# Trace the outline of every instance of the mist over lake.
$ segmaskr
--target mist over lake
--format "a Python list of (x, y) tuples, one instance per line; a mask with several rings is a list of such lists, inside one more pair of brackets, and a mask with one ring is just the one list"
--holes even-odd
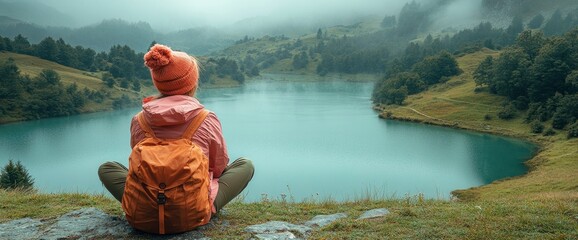
[[(218, 115), (222, 123), (231, 161), (242, 156), (253, 160), (256, 170), (254, 178), (245, 192), (247, 201), (255, 201), (265, 198), (281, 198), (282, 193), (297, 200), (332, 198), (338, 200), (350, 200), (368, 195), (394, 197), (422, 193), (429, 198), (448, 198), (451, 191), (486, 184), (498, 179), (524, 174), (526, 170), (522, 162), (532, 157), (534, 146), (518, 140), (439, 127), (379, 119), (371, 107), (370, 97), (373, 83), (323, 82), (283, 82), (261, 81), (248, 83), (240, 88), (202, 89), (197, 95), (203, 104)], [(96, 173), (98, 166), (105, 161), (117, 161), (128, 166), (130, 119), (140, 108), (10, 124), (0, 126), (0, 165), (4, 165), (8, 159), (20, 160), (35, 179), (35, 186), (42, 192), (83, 192), (108, 194), (101, 184)]]

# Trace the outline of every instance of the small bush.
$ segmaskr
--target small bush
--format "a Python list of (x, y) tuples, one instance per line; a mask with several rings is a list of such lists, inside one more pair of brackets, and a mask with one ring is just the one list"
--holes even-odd
[(570, 114), (556, 112), (553, 116), (552, 120), (552, 124), (553, 128), (558, 129), (562, 129), (575, 120)]
[(18, 160), (15, 164), (12, 160), (9, 160), (8, 164), (1, 170), (0, 175), (0, 188), (9, 190), (16, 189), (31, 190), (33, 187), (34, 181), (33, 179), (23, 165)]
[(491, 120), (492, 120), (492, 116), (489, 114), (485, 114), (484, 116), (484, 120), (488, 121)]
[(550, 127), (551, 128), (546, 129), (543, 133), (544, 136), (552, 136), (556, 134), (555, 130), (554, 129)]
[(544, 125), (540, 122), (535, 120), (536, 121), (533, 121), (530, 125), (532, 134), (533, 133), (542, 133), (544, 129)]
[(498, 114), (498, 116), (500, 119), (509, 120), (514, 118), (516, 113), (516, 109), (515, 108), (512, 104), (507, 104)]

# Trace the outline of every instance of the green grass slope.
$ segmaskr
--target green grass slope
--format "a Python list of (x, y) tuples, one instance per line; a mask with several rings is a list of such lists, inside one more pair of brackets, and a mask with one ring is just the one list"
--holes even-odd
[(103, 103), (96, 103), (88, 100), (87, 103), (82, 110), (83, 113), (100, 111), (112, 110), (112, 101), (119, 98), (124, 94), (133, 99), (137, 99), (143, 96), (143, 93), (152, 93), (151, 87), (142, 86), (141, 92), (137, 92), (117, 87), (109, 88), (101, 79), (101, 73), (89, 72), (68, 67), (46, 60), (32, 56), (8, 52), (0, 52), (0, 61), (5, 61), (9, 58), (13, 59), (18, 67), (21, 75), (28, 75), (31, 79), (37, 76), (45, 69), (51, 69), (55, 71), (59, 74), (62, 83), (66, 86), (74, 83), (77, 84), (79, 90), (86, 88), (92, 91), (98, 91), (105, 94), (107, 96)]
[(15, 62), (19, 69), (21, 74), (31, 76), (29, 77), (34, 77), (40, 74), (43, 69), (52, 69), (58, 73), (63, 83), (67, 85), (73, 83), (77, 83), (80, 88), (86, 87), (92, 90), (99, 90), (105, 85), (98, 74), (79, 70), (61, 65), (51, 61), (45, 60), (32, 56), (8, 52), (0, 52), (0, 61), (4, 61), (11, 57)]

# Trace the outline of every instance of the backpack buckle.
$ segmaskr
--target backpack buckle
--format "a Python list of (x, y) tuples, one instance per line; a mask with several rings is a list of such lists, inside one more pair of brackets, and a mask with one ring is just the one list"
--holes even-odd
[(159, 205), (163, 205), (165, 204), (167, 199), (165, 194), (163, 193), (159, 193), (157, 196), (157, 202)]

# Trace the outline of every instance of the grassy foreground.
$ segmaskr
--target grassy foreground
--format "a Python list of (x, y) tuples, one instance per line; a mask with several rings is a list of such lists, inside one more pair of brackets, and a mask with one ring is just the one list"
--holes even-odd
[[(347, 213), (348, 217), (319, 230), (314, 231), (309, 239), (496, 239), (578, 239), (578, 202), (561, 199), (527, 199), (511, 200), (503, 199), (460, 201), (446, 201), (422, 199), (419, 195), (402, 199), (378, 200), (367, 199), (343, 203), (329, 201), (315, 202), (306, 202), (264, 201), (253, 203), (232, 202), (219, 216), (216, 225), (207, 229), (204, 234), (213, 239), (249, 239), (251, 235), (243, 231), (246, 226), (274, 220), (301, 224), (319, 214)], [(42, 194), (0, 191), (0, 222), (26, 217), (50, 219), (70, 211), (84, 207), (97, 207), (111, 214), (122, 215), (119, 203), (109, 197), (80, 194)], [(365, 211), (375, 208), (388, 208), (391, 213), (387, 217), (371, 220), (356, 221), (355, 219)]]
[[(400, 199), (360, 199), (349, 202), (338, 203), (330, 200), (318, 201), (290, 202), (279, 200), (268, 200), (252, 203), (233, 202), (220, 214), (216, 225), (207, 229), (204, 234), (213, 239), (247, 239), (251, 236), (243, 231), (246, 226), (274, 220), (300, 224), (319, 214), (347, 213), (348, 217), (312, 233), (311, 239), (578, 239), (578, 139), (566, 140), (564, 131), (549, 137), (531, 134), (528, 124), (523, 124), (521, 117), (507, 122), (495, 117), (500, 108), (501, 98), (485, 93), (473, 93), (474, 85), (471, 74), (479, 62), (489, 55), (497, 55), (499, 52), (483, 51), (457, 59), (464, 73), (421, 94), (409, 97), (405, 106), (376, 106), (384, 117), (442, 125), (522, 138), (538, 144), (541, 149), (528, 163), (532, 170), (524, 176), (499, 181), (480, 187), (453, 192), (460, 199), (450, 201), (424, 199), (420, 196), (410, 196)], [(78, 194), (43, 194), (0, 191), (0, 222), (26, 217), (39, 218), (51, 218), (82, 207), (97, 207), (111, 214), (122, 215), (119, 202), (105, 196)], [(387, 208), (392, 213), (384, 218), (360, 221), (355, 220), (362, 212), (376, 208)], [(485, 120), (485, 115), (494, 116), (489, 120)]]

